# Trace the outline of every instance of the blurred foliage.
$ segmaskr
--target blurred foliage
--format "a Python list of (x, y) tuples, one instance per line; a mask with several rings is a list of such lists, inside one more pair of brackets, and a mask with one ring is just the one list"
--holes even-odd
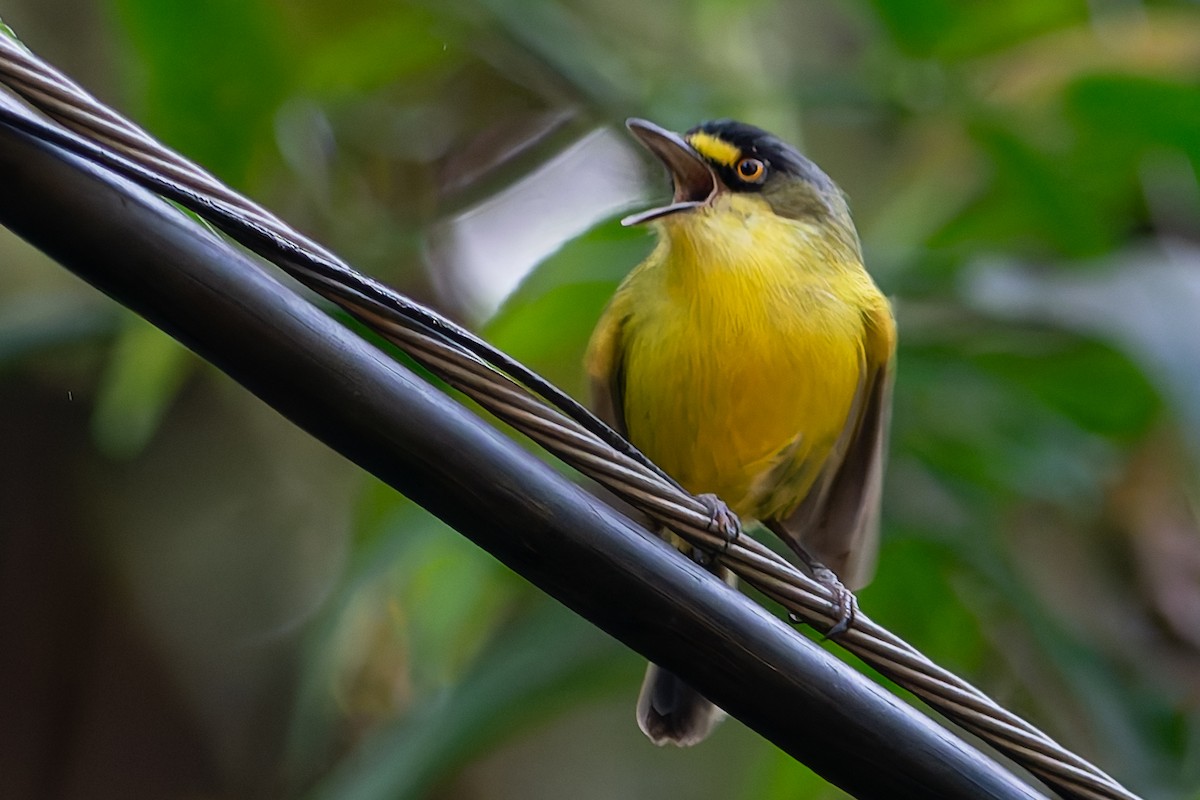
[[(639, 157), (618, 129), (623, 116), (641, 115), (681, 129), (711, 116), (743, 117), (802, 145), (850, 194), (872, 271), (897, 303), (901, 342), (880, 571), (860, 600), (871, 615), (1150, 798), (1195, 798), (1200, 776), (1200, 570), (1196, 468), (1200, 447), (1200, 10), (1186, 2), (863, 0), (841, 3), (730, 0), (384, 1), (13, 0), (3, 15), (28, 45), (175, 146), (374, 275), (466, 322), (573, 393), (585, 393), (579, 360), (591, 326), (620, 277), (649, 250), (649, 237), (616, 224), (621, 208), (637, 202)], [(0, 242), (0, 506), (0, 653), (0, 675), (23, 701), (0, 715), (0, 797), (656, 797), (837, 798), (824, 782), (730, 720), (704, 746), (681, 752), (650, 748), (632, 722), (641, 662), (406, 501), (324, 451), (194, 357), (9, 237)]]

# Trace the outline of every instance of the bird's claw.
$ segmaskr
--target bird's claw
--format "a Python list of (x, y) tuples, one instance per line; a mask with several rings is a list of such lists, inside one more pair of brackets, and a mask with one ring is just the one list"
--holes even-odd
[(845, 632), (851, 626), (858, 611), (857, 599), (853, 592), (846, 588), (834, 572), (818, 563), (813, 565), (812, 570), (814, 580), (828, 588), (833, 595), (832, 605), (836, 622), (824, 635), (824, 639), (833, 639)]
[(727, 552), (730, 545), (740, 536), (742, 531), (740, 519), (721, 499), (714, 494), (708, 493), (697, 495), (697, 499), (704, 505), (710, 515), (707, 528), (709, 532), (720, 534), (723, 540), (721, 552)]

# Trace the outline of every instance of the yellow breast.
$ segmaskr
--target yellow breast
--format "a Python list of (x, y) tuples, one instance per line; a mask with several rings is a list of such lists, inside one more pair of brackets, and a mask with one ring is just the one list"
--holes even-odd
[[(622, 330), (623, 414), (630, 440), (694, 493), (716, 492), (739, 514), (760, 518), (784, 515), (802, 500), (845, 425), (860, 379), (863, 361), (862, 291), (878, 292), (842, 264), (833, 264), (821, 237), (801, 223), (761, 212), (757, 199), (734, 196), (714, 208), (664, 219), (661, 246), (622, 286), (627, 315)], [(787, 487), (767, 485), (771, 481), (787, 481)]]

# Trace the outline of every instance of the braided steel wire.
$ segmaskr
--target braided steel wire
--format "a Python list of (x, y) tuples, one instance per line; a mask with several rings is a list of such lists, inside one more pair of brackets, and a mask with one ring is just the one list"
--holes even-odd
[[(9, 37), (0, 35), (0, 82), (54, 122), (45, 122), (0, 107), (1, 121), (94, 162), (185, 207), (277, 266), (319, 295), (340, 306), (458, 390), (568, 464), (717, 559), (741, 578), (787, 609), (791, 617), (827, 632), (840, 616), (832, 593), (768, 547), (744, 534), (731, 541), (713, 525), (708, 508), (581, 405), (534, 372), (433, 311), (364, 276), (260, 206), (227, 187), (204, 170), (164, 146)], [(1138, 800), (1136, 796), (1092, 764), (1062, 746), (1028, 722), (999, 706), (982, 692), (936, 664), (860, 611), (834, 641), (953, 721), (983, 739), (1065, 797), (1095, 800)]]

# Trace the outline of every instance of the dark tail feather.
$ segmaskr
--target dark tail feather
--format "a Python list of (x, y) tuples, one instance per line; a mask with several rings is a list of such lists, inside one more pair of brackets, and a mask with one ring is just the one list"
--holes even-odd
[[(636, 712), (639, 727), (653, 743), (660, 746), (669, 743), (682, 747), (691, 746), (705, 739), (717, 723), (724, 719), (725, 713), (690, 686), (670, 672), (650, 663), (641, 689)], [(737, 586), (737, 576), (719, 564), (702, 562), (707, 569), (731, 586)], [(664, 534), (678, 547), (689, 551), (673, 534)]]
[(715, 725), (725, 716), (724, 712), (673, 674), (650, 663), (643, 683), (637, 707), (637, 718), (640, 729), (657, 745), (671, 743), (681, 747), (694, 745), (707, 737)]

